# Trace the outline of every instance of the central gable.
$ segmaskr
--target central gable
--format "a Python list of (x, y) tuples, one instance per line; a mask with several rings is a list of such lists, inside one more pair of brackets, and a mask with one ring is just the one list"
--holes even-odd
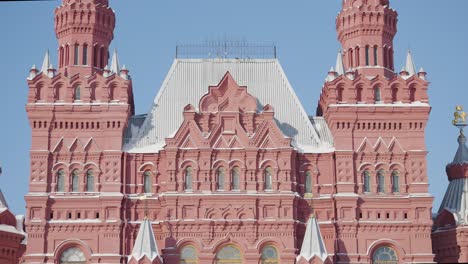
[(184, 121), (173, 137), (166, 139), (167, 144), (166, 148), (191, 149), (207, 148), (216, 149), (253, 149), (291, 148), (291, 139), (286, 137), (276, 123), (274, 119), (274, 110), (272, 106), (266, 105), (261, 112), (257, 112), (257, 99), (247, 92), (247, 87), (239, 86), (228, 71), (217, 86), (212, 86), (208, 88), (208, 93), (200, 99), (199, 107), (200, 111), (198, 113), (193, 105), (187, 105), (183, 111)]

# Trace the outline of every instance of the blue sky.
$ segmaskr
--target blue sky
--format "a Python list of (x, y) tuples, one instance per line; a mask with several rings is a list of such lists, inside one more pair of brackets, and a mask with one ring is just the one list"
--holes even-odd
[[(213, 0), (178, 0), (166, 1), (144, 0), (111, 0), (111, 4), (117, 15), (117, 26), (112, 46), (118, 49), (121, 63), (126, 64), (132, 74), (137, 113), (145, 113), (149, 108), (175, 56), (175, 46), (177, 42), (217, 40), (273, 41), (278, 47), (278, 57), (291, 83), (309, 114), (314, 114), (321, 88), (328, 70), (335, 62), (336, 54), (340, 47), (336, 39), (335, 18), (340, 8), (341, 0), (298, 0), (290, 1), (268, 0), (239, 0), (235, 1)], [(466, 27), (467, 0), (436, 1), (420, 0), (392, 0), (392, 5), (399, 13), (399, 31), (395, 40), (395, 64), (397, 69), (402, 68), (407, 49), (411, 47), (418, 70), (422, 65), (428, 73), (430, 102), (433, 108), (426, 134), (427, 138), (430, 190), (435, 197), (434, 210), (438, 208), (448, 183), (445, 173), (445, 165), (452, 160), (457, 147), (456, 139), (459, 133), (451, 124), (455, 104), (464, 104), (468, 109), (468, 86), (464, 81), (467, 74), (468, 27)], [(28, 191), (30, 130), (24, 108), (27, 98), (27, 88), (26, 78), (32, 63), (40, 67), (46, 49), (50, 49), (55, 66), (57, 44), (53, 25), (53, 11), (59, 1), (18, 3), (0, 2), (1, 39), (0, 44), (0, 72), (3, 80), (0, 89), (5, 95), (0, 106), (0, 161), (3, 165), (4, 171), (0, 185), (14, 213), (25, 213), (24, 195)]]

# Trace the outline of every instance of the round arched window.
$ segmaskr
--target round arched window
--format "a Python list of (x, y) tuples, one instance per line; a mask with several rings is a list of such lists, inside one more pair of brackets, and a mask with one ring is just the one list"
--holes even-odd
[(180, 263), (183, 264), (198, 264), (198, 255), (196, 249), (192, 246), (186, 246), (182, 248), (180, 252), (181, 256)]
[(396, 253), (392, 248), (387, 246), (383, 246), (383, 247), (378, 248), (374, 253), (372, 257), (372, 264), (398, 264), (398, 258)]
[(86, 264), (86, 258), (84, 254), (80, 249), (76, 248), (69, 248), (62, 253), (60, 257), (60, 264)]
[(278, 253), (275, 247), (274, 247), (270, 245), (269, 246), (265, 246), (262, 250), (262, 256), (261, 254), (262, 260), (261, 264), (277, 264), (281, 263), (279, 261)]
[(243, 263), (241, 253), (239, 249), (236, 246), (232, 245), (227, 245), (222, 248), (217, 252), (216, 257), (216, 264), (241, 264)]

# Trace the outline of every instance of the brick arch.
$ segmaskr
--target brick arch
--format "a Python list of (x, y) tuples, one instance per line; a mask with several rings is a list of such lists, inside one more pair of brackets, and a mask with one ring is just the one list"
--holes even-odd
[(190, 165), (193, 169), (198, 170), (198, 164), (195, 160), (187, 159), (183, 161), (180, 164), (179, 169), (181, 170), (185, 170), (185, 168), (189, 167)]
[(260, 163), (259, 168), (259, 169), (263, 170), (267, 168), (269, 165), (274, 171), (275, 169), (275, 171), (279, 169), (278, 165), (276, 161), (269, 159), (265, 159), (267, 160), (264, 160)]
[(403, 247), (397, 242), (393, 240), (389, 239), (382, 239), (375, 241), (368, 247), (367, 254), (369, 256), (369, 260), (371, 261), (374, 253), (378, 248), (387, 246), (388, 247), (392, 248), (397, 254), (398, 261), (401, 262), (404, 258), (406, 254), (406, 253)]
[(262, 251), (262, 249), (266, 246), (271, 245), (277, 248), (278, 252), (279, 255), (286, 247), (286, 246), (282, 240), (277, 238), (265, 238), (263, 239), (258, 241), (256, 245), (257, 251), (260, 255)]
[(55, 264), (59, 264), (60, 262), (60, 258), (63, 252), (71, 248), (75, 248), (75, 247), (81, 250), (84, 254), (86, 258), (88, 263), (90, 263), (90, 260), (93, 253), (92, 249), (83, 241), (79, 239), (68, 239), (63, 241), (56, 247), (56, 248), (54, 252), (54, 262)]
[(215, 170), (216, 170), (221, 167), (224, 167), (226, 171), (229, 170), (230, 166), (229, 167), (229, 162), (227, 160), (221, 159), (219, 159), (215, 161), (212, 164), (212, 169)]
[(148, 171), (155, 172), (157, 169), (157, 167), (155, 163), (151, 162), (147, 162), (143, 164), (138, 168), (138, 172), (143, 172)]
[(236, 159), (237, 160), (231, 160), (229, 163), (229, 169), (231, 170), (235, 167), (237, 166), (238, 167), (242, 170), (245, 170), (246, 167), (244, 162), (240, 160)]

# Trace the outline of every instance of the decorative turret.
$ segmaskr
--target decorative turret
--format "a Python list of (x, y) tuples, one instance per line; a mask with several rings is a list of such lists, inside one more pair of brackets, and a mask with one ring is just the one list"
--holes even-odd
[(336, 20), (336, 25), (338, 33), (338, 38), (342, 45), (344, 52), (344, 58), (346, 69), (354, 69), (363, 74), (370, 76), (380, 75), (390, 77), (394, 75), (394, 58), (393, 40), (397, 30), (397, 12), (389, 7), (389, 0), (344, 0), (342, 10)]
[(331, 263), (330, 259), (327, 252), (323, 238), (321, 234), (319, 226), (316, 219), (313, 213), (308, 220), (303, 242), (299, 256), (297, 258), (297, 264), (322, 264)]
[(71, 76), (77, 73), (82, 73), (90, 77), (95, 72), (101, 70), (107, 65), (108, 59), (108, 52), (109, 46), (113, 38), (113, 31), (115, 27), (115, 15), (112, 9), (108, 5), (108, 0), (63, 0), (62, 5), (55, 10), (55, 25), (56, 35), (59, 42), (59, 70), (66, 72)]
[(468, 248), (467, 246), (468, 238), (465, 231), (468, 226), (468, 148), (466, 144), (467, 139), (462, 130), (467, 126), (466, 114), (463, 110), (463, 106), (457, 106), (454, 116), (453, 125), (460, 129), (460, 134), (458, 138), (458, 148), (453, 161), (446, 166), (446, 171), (450, 182), (434, 222), (432, 237), (434, 254), (436, 254), (435, 260), (438, 263), (468, 263)]
[(152, 227), (151, 223), (146, 216), (144, 220), (141, 225), (133, 248), (132, 253), (129, 257), (128, 264), (162, 264), (163, 262), (162, 257), (160, 256), (156, 241)]

